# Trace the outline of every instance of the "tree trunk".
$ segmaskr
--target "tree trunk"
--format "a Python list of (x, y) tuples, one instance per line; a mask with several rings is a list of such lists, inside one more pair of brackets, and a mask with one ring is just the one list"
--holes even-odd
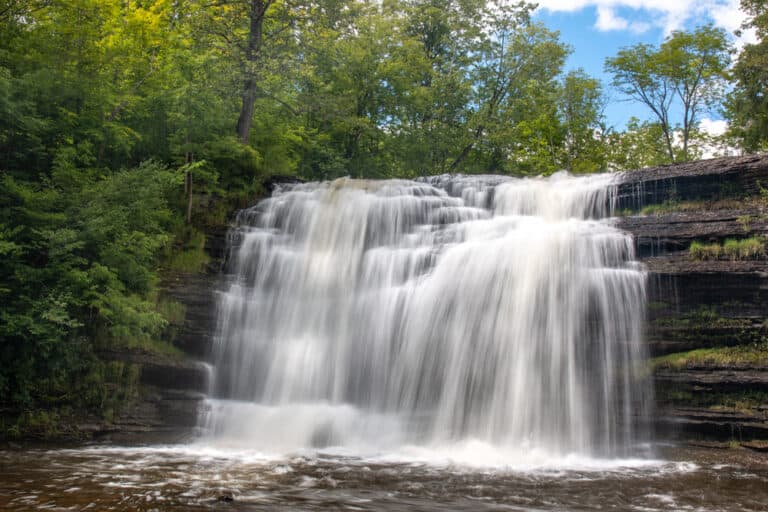
[(670, 132), (670, 128), (665, 124), (663, 124), (662, 127), (664, 135), (668, 153), (670, 157), (670, 163), (675, 163), (675, 159), (674, 150), (672, 142), (672, 135)]
[(192, 175), (191, 171), (187, 171), (185, 177), (185, 187), (187, 194), (187, 200), (186, 221), (187, 225), (191, 223), (193, 193), (192, 195)]
[(257, 90), (257, 83), (255, 67), (259, 57), (263, 39), (263, 23), (266, 10), (270, 6), (271, 0), (250, 0), (248, 12), (249, 20), (249, 29), (248, 40), (245, 52), (244, 74), (245, 78), (243, 83), (242, 100), (242, 105), (236, 128), (237, 134), (241, 142), (248, 143), (253, 120)]

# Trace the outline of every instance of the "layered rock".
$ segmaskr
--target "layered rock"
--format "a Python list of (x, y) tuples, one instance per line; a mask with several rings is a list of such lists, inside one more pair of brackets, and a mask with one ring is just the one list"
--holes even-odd
[[(768, 201), (763, 184), (768, 185), (768, 155), (718, 159), (624, 173), (624, 183), (619, 188), (618, 209), (635, 211), (619, 219), (617, 225), (635, 235), (638, 254), (649, 271), (648, 338), (652, 355), (668, 357), (656, 360), (657, 426), (662, 435), (685, 439), (698, 438), (725, 440), (768, 439), (768, 369), (762, 361), (768, 360), (768, 328), (765, 321), (768, 316), (768, 260), (762, 259), (740, 261), (723, 258), (700, 261), (691, 256), (689, 249), (692, 242), (721, 244), (726, 240), (768, 235)], [(716, 350), (711, 357), (688, 352), (697, 349), (723, 349), (729, 347), (724, 354), (737, 354), (724, 363), (718, 360)], [(742, 352), (750, 356), (740, 361), (737, 355)], [(642, 215), (643, 207), (648, 211), (663, 212)], [(647, 208), (648, 205), (664, 205), (660, 208)]]

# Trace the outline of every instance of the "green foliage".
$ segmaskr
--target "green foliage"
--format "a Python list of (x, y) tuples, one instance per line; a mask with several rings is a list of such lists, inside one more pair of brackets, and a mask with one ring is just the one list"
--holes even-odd
[(609, 166), (614, 170), (622, 170), (639, 169), (666, 164), (670, 162), (663, 129), (661, 123), (643, 122), (634, 117), (629, 120), (625, 132), (614, 132), (607, 134), (607, 149)]
[[(650, 111), (662, 134), (668, 162), (683, 161), (690, 159), (689, 145), (695, 133), (701, 115), (717, 107), (725, 89), (726, 71), (730, 61), (731, 46), (725, 31), (706, 24), (690, 32), (675, 31), (658, 47), (646, 44), (640, 44), (620, 50), (616, 56), (605, 60), (606, 71), (613, 75), (613, 85), (630, 98), (645, 105)], [(672, 117), (675, 111), (673, 105), (683, 114), (677, 124)], [(675, 141), (675, 133), (680, 133), (682, 141), (679, 148)]]
[(606, 144), (607, 130), (604, 125), (603, 118), (603, 111), (605, 107), (605, 100), (600, 82), (586, 75), (582, 69), (567, 74), (562, 84), (562, 100), (560, 104), (561, 117), (566, 133), (563, 151), (564, 165), (565, 169), (577, 174), (594, 172), (606, 169), (608, 155)]
[(173, 214), (169, 209), (167, 196), (176, 187), (174, 172), (152, 163), (89, 181), (71, 169), (80, 179), (81, 190), (73, 190), (71, 183), (65, 186), (69, 193), (60, 192), (54, 184), (65, 173), (61, 170), (48, 185), (26, 185), (5, 174), (0, 187), (0, 245), (6, 264), (0, 272), (0, 299), (6, 305), (1, 314), (0, 390), (8, 403), (28, 407), (58, 402), (94, 366), (96, 350), (153, 343), (167, 324), (148, 298), (155, 279), (153, 268), (156, 253), (168, 243)]
[(756, 43), (744, 45), (732, 70), (732, 76), (736, 84), (726, 103), (726, 114), (730, 121), (729, 128), (731, 135), (738, 139), (746, 150), (751, 152), (765, 150), (768, 146), (768, 38), (768, 4), (763, 0), (741, 0), (741, 9), (750, 16), (744, 27), (754, 29), (758, 39)]
[(170, 270), (182, 272), (195, 273), (202, 272), (211, 259), (205, 251), (205, 234), (198, 231), (192, 230), (185, 233), (177, 235), (177, 241), (174, 247), (167, 251), (166, 256), (163, 261), (163, 266)]

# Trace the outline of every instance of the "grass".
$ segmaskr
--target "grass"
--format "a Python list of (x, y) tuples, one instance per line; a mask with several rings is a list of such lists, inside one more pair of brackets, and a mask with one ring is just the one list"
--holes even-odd
[(691, 259), (697, 261), (728, 259), (732, 261), (737, 261), (758, 260), (766, 258), (766, 242), (764, 238), (760, 237), (752, 237), (743, 239), (727, 239), (722, 245), (717, 243), (710, 244), (706, 244), (696, 241), (692, 242), (689, 248), (689, 254)]
[(745, 239), (729, 239), (725, 241), (723, 248), (725, 256), (733, 260), (747, 260), (764, 259), (766, 255), (765, 240), (761, 237), (752, 237)]
[[(638, 210), (630, 208), (619, 210), (615, 213), (617, 216), (642, 215), (654, 215), (658, 216), (666, 214), (706, 210), (741, 210), (747, 208), (760, 208), (766, 206), (766, 201), (768, 194), (764, 196), (738, 197), (730, 197), (714, 200), (690, 200), (686, 201), (674, 200), (668, 200), (661, 203), (645, 205)], [(747, 231), (752, 221), (757, 220), (747, 215), (739, 217), (738, 221), (742, 226)]]
[(750, 231), (751, 223), (754, 220), (751, 215), (738, 216), (737, 221), (741, 226), (744, 232), (747, 233)]
[(763, 343), (729, 347), (698, 349), (686, 352), (670, 354), (652, 359), (653, 369), (667, 369), (678, 370), (693, 367), (725, 367), (729, 366), (746, 367), (768, 367), (768, 343)]
[(708, 207), (708, 202), (704, 201), (686, 201), (682, 202), (676, 201), (665, 201), (664, 203), (647, 205), (640, 209), (639, 214), (642, 215), (657, 215), (657, 216), (670, 213), (693, 211), (704, 209)]
[(182, 272), (193, 273), (203, 272), (210, 259), (205, 250), (205, 245), (206, 241), (204, 233), (195, 230), (191, 230), (182, 237), (183, 242), (179, 246), (175, 247), (166, 257), (163, 266), (169, 270)]
[(703, 244), (697, 241), (693, 241), (689, 247), (690, 258), (696, 261), (719, 260), (723, 253), (723, 247), (719, 244)]

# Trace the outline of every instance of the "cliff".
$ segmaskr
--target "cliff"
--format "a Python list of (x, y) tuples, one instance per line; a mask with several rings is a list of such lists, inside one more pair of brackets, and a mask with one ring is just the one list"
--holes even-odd
[(215, 330), (216, 310), (215, 296), (226, 247), (226, 226), (216, 226), (208, 229), (203, 249), (209, 261), (201, 270), (165, 270), (161, 272), (160, 293), (161, 299), (176, 305), (182, 313), (172, 322), (167, 337), (178, 351), (168, 356), (130, 352), (99, 353), (101, 359), (116, 361), (132, 367), (138, 376), (132, 399), (128, 400), (118, 415), (110, 422), (99, 421), (78, 425), (78, 431), (95, 439), (122, 443), (177, 442), (191, 438), (195, 433), (203, 401), (208, 391), (211, 368), (206, 362), (209, 358)]
[[(768, 440), (768, 312), (768, 260), (765, 253), (765, 237), (768, 233), (768, 193), (762, 184), (768, 185), (768, 154), (744, 157), (725, 158), (626, 172), (618, 191), (619, 227), (634, 234), (638, 254), (649, 272), (647, 338), (653, 359), (657, 401), (656, 428), (662, 437), (727, 441)], [(739, 251), (738, 241), (754, 244), (755, 252)]]

